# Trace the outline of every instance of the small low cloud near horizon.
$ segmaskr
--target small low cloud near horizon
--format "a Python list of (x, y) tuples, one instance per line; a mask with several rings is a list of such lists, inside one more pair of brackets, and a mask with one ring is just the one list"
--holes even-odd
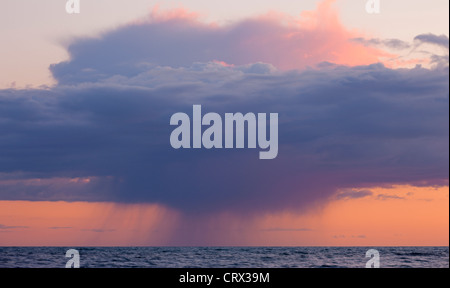
[[(301, 211), (312, 205), (325, 202), (342, 189), (395, 185), (448, 186), (449, 144), (448, 41), (446, 54), (425, 53), (431, 67), (391, 67), (388, 60), (399, 56), (383, 50), (382, 45), (408, 50), (417, 42), (445, 47), (445, 38), (431, 34), (419, 34), (410, 44), (379, 39), (371, 42), (365, 37), (343, 27), (329, 1), (323, 1), (313, 13), (305, 14), (296, 22), (284, 24), (284, 19), (274, 15), (243, 20), (227, 26), (216, 26), (200, 22), (191, 15), (180, 13), (155, 14), (148, 20), (113, 29), (96, 38), (75, 39), (68, 47), (71, 60), (51, 65), (50, 69), (58, 84), (47, 89), (0, 89), (0, 200), (63, 201), (103, 201), (123, 203), (156, 203), (194, 215), (230, 211), (239, 214), (282, 211)], [(192, 115), (193, 104), (202, 104), (203, 113), (279, 113), (279, 153), (275, 160), (259, 160), (258, 149), (173, 149), (168, 141), (173, 128), (168, 122), (172, 113), (183, 112)], [(370, 195), (360, 192), (341, 197), (357, 198)]]

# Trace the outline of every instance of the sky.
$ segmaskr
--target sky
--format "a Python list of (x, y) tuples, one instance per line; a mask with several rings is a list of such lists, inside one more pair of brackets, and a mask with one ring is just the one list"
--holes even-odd
[[(0, 11), (0, 147), (0, 245), (159, 246), (396, 246), (449, 245), (449, 160), (448, 1), (382, 1), (380, 14), (367, 14), (364, 1), (229, 1), (134, 1), (112, 0), (81, 1), (81, 14), (66, 14), (64, 1), (48, 0), (41, 1), (5, 0)], [(192, 116), (192, 105), (201, 104), (203, 113), (279, 113), (279, 150), (276, 159), (260, 160), (256, 149), (172, 149), (169, 140), (173, 127), (169, 122), (171, 115), (180, 111)]]
[[(65, 1), (61, 0), (3, 0), (0, 12), (0, 35), (9, 41), (3, 41), (0, 53), (0, 88), (21, 87), (38, 87), (42, 85), (53, 85), (57, 83), (48, 69), (50, 64), (57, 63), (68, 59), (67, 45), (76, 37), (96, 37), (101, 33), (122, 25), (148, 17), (149, 13), (156, 7), (163, 11), (182, 8), (196, 14), (202, 21), (228, 24), (250, 17), (256, 17), (272, 12), (281, 13), (297, 18), (302, 11), (315, 9), (317, 1), (311, 0), (302, 1), (280, 0), (275, 3), (271, 0), (247, 1), (230, 0), (226, 1), (197, 0), (175, 1), (133, 0), (131, 6), (128, 0), (95, 0), (83, 1), (80, 6), (82, 13), (75, 15), (65, 13)], [(337, 0), (334, 6), (338, 10), (340, 22), (349, 29), (359, 31), (369, 38), (399, 39), (410, 42), (419, 34), (430, 33), (437, 35), (449, 35), (448, 14), (449, 2), (445, 0), (434, 0), (430, 3), (422, 0), (407, 0), (383, 1), (380, 14), (370, 15), (365, 12), (365, 0)]]

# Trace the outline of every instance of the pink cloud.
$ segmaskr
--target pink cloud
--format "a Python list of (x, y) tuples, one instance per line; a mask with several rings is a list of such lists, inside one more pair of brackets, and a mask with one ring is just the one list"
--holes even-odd
[(271, 13), (259, 19), (261, 26), (268, 25), (277, 28), (259, 32), (247, 44), (247, 50), (256, 53), (262, 61), (266, 61), (282, 69), (299, 69), (314, 65), (321, 62), (331, 62), (337, 64), (353, 66), (370, 64), (380, 62), (382, 58), (391, 55), (381, 50), (371, 47), (366, 47), (348, 40), (353, 38), (360, 37), (363, 33), (344, 27), (340, 20), (338, 12), (333, 6), (334, 0), (326, 0), (319, 3), (316, 10), (302, 12), (297, 19), (286, 15)]
[[(137, 75), (154, 66), (187, 67), (199, 62), (204, 63), (213, 62), (221, 64), (240, 66), (258, 63), (267, 63), (281, 70), (303, 69), (313, 67), (322, 62), (329, 62), (340, 65), (355, 66), (384, 62), (390, 64), (388, 60), (397, 57), (377, 47), (371, 47), (353, 39), (358, 38), (362, 39), (369, 38), (361, 32), (344, 27), (339, 18), (339, 14), (333, 5), (334, 1), (326, 0), (319, 3), (315, 10), (302, 12), (296, 17), (272, 11), (258, 17), (244, 19), (231, 24), (223, 25), (201, 21), (200, 15), (182, 8), (162, 12), (157, 5), (147, 17), (103, 34), (99, 39), (74, 42), (69, 48), (72, 60), (51, 65), (50, 69), (58, 83), (93, 81), (110, 76), (119, 75)], [(97, 51), (108, 51), (95, 57)]]
[(149, 17), (153, 22), (160, 22), (183, 19), (188, 20), (194, 21), (198, 20), (200, 14), (195, 12), (190, 11), (184, 8), (179, 8), (166, 11), (161, 10), (159, 5), (155, 5), (151, 11)]
[[(180, 21), (185, 22), (186, 27), (200, 27), (220, 36), (226, 43), (226, 47), (218, 48), (218, 51), (209, 51), (217, 58), (211, 59), (219, 63), (227, 63), (233, 65), (243, 65), (258, 62), (264, 62), (269, 63), (283, 70), (302, 69), (308, 66), (313, 66), (321, 62), (331, 62), (337, 64), (353, 66), (370, 64), (380, 62), (383, 57), (389, 57), (394, 56), (377, 48), (364, 46), (349, 39), (365, 36), (360, 32), (344, 27), (340, 20), (338, 12), (334, 7), (334, 0), (326, 0), (319, 3), (315, 11), (302, 11), (297, 18), (273, 11), (255, 18), (248, 19), (229, 26), (220, 26), (215, 23), (208, 24), (200, 23), (199, 14), (181, 8), (168, 11), (161, 11), (158, 6), (153, 9), (149, 18), (151, 23), (176, 22)], [(222, 53), (221, 49), (227, 49), (229, 53)]]

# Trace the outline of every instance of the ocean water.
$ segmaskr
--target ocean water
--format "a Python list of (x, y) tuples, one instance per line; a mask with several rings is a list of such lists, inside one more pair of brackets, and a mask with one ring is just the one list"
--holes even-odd
[(0, 268), (22, 267), (27, 268), (64, 268), (66, 263), (70, 258), (65, 257), (66, 251), (71, 248), (79, 251), (81, 268), (334, 268), (364, 268), (366, 263), (370, 258), (365, 258), (367, 249), (376, 249), (380, 253), (380, 268), (449, 268), (449, 247), (444, 247), (0, 247)]

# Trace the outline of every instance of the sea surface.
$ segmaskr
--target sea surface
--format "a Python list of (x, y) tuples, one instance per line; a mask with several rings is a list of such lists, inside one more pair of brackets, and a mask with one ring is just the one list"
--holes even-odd
[(66, 258), (66, 250), (75, 249), (79, 252), (79, 263), (81, 268), (364, 268), (370, 258), (366, 258), (366, 251), (370, 249), (378, 249), (381, 268), (449, 268), (449, 247), (0, 247), (0, 268), (22, 267), (27, 268), (64, 268), (66, 264), (71, 258)]

